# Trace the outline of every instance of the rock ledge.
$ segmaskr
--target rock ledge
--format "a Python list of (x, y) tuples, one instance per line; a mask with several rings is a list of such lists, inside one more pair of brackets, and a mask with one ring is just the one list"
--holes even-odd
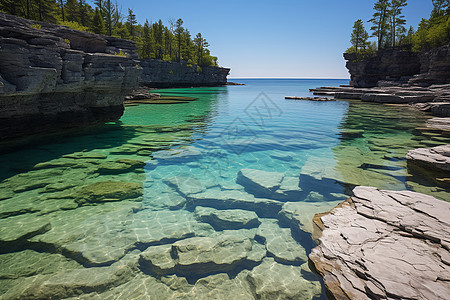
[(309, 257), (319, 274), (323, 276), (328, 291), (337, 299), (445, 299), (450, 293), (450, 203), (439, 200), (433, 197), (410, 191), (385, 191), (370, 187), (355, 187), (354, 195), (325, 215), (316, 215), (314, 220), (316, 228), (320, 229), (319, 246), (313, 249)]

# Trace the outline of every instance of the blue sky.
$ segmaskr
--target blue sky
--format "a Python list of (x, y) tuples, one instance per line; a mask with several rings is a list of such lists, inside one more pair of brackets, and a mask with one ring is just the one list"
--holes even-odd
[[(185, 27), (194, 35), (200, 31), (209, 42), (212, 54), (219, 57), (219, 65), (232, 68), (230, 77), (240, 78), (247, 77), (318, 78), (349, 78), (342, 55), (350, 45), (349, 39), (354, 21), (359, 18), (366, 21), (372, 16), (374, 0), (278, 0), (274, 1), (262, 0), (229, 0), (225, 1), (203, 0), (178, 0), (162, 1), (134, 0), (130, 1), (118, 0), (124, 14), (130, 8), (134, 9), (139, 22), (163, 20), (166, 24), (169, 19), (183, 18)], [(432, 0), (408, 0), (408, 6), (403, 10), (409, 25), (416, 27), (422, 17), (428, 18), (432, 8)], [(365, 22), (367, 30), (371, 25)]]

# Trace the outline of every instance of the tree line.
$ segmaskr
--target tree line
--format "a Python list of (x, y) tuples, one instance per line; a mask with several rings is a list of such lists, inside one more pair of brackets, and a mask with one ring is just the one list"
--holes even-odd
[[(450, 0), (432, 0), (433, 8), (429, 19), (423, 18), (418, 27), (416, 32), (412, 26), (406, 31), (406, 19), (402, 12), (403, 8), (407, 6), (407, 0), (377, 0), (374, 5), (374, 12), (372, 17), (368, 22), (372, 25), (370, 28), (371, 35), (366, 31), (363, 20), (359, 19), (354, 23), (350, 41), (352, 45), (346, 52), (349, 53), (356, 53), (365, 56), (371, 55), (382, 49), (389, 48), (401, 47), (418, 51), (428, 50), (437, 47), (450, 43)], [(369, 37), (374, 37), (376, 41), (369, 42)]]
[(133, 40), (138, 44), (138, 51), (141, 58), (150, 58), (169, 61), (184, 61), (190, 64), (195, 64), (200, 67), (207, 66), (218, 66), (217, 57), (212, 56), (208, 48), (209, 44), (200, 32), (193, 37), (188, 29), (183, 26), (183, 19), (174, 20), (170, 19), (167, 26), (160, 20), (152, 23), (147, 20), (144, 24), (138, 24), (136, 15), (132, 9), (128, 9), (125, 15), (115, 0), (94, 0), (94, 8), (84, 0), (0, 0), (0, 10), (6, 13), (29, 19), (67, 26), (73, 29)]

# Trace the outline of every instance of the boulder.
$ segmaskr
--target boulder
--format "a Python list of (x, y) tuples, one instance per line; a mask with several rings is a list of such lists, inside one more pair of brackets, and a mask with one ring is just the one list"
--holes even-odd
[(391, 298), (412, 299), (445, 299), (450, 292), (449, 280), (450, 268), (449, 260), (450, 240), (450, 203), (419, 193), (408, 191), (387, 191), (363, 186), (354, 188), (354, 195), (327, 214), (317, 215), (314, 219), (318, 233), (320, 245), (313, 249), (309, 257), (319, 274), (323, 276), (326, 287), (336, 299), (387, 299)]

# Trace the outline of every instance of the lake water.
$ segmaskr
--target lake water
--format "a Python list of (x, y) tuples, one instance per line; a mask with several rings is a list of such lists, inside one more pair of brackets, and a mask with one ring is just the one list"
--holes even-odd
[(401, 106), (390, 106), (348, 101), (321, 102), (285, 100), (284, 96), (310, 96), (309, 88), (347, 84), (349, 80), (240, 79), (247, 86), (160, 90), (162, 95), (195, 97), (199, 100), (181, 104), (128, 106), (121, 121), (96, 130), (41, 143), (22, 150), (0, 156), (0, 299), (62, 299), (322, 299), (326, 299), (320, 279), (308, 268), (307, 255), (314, 245), (311, 235), (313, 228), (311, 220), (314, 214), (327, 211), (346, 199), (355, 185), (367, 185), (396, 190), (410, 189), (450, 201), (448, 186), (442, 176), (407, 168), (405, 154), (411, 149), (449, 143), (450, 137), (421, 129), (428, 116)]

